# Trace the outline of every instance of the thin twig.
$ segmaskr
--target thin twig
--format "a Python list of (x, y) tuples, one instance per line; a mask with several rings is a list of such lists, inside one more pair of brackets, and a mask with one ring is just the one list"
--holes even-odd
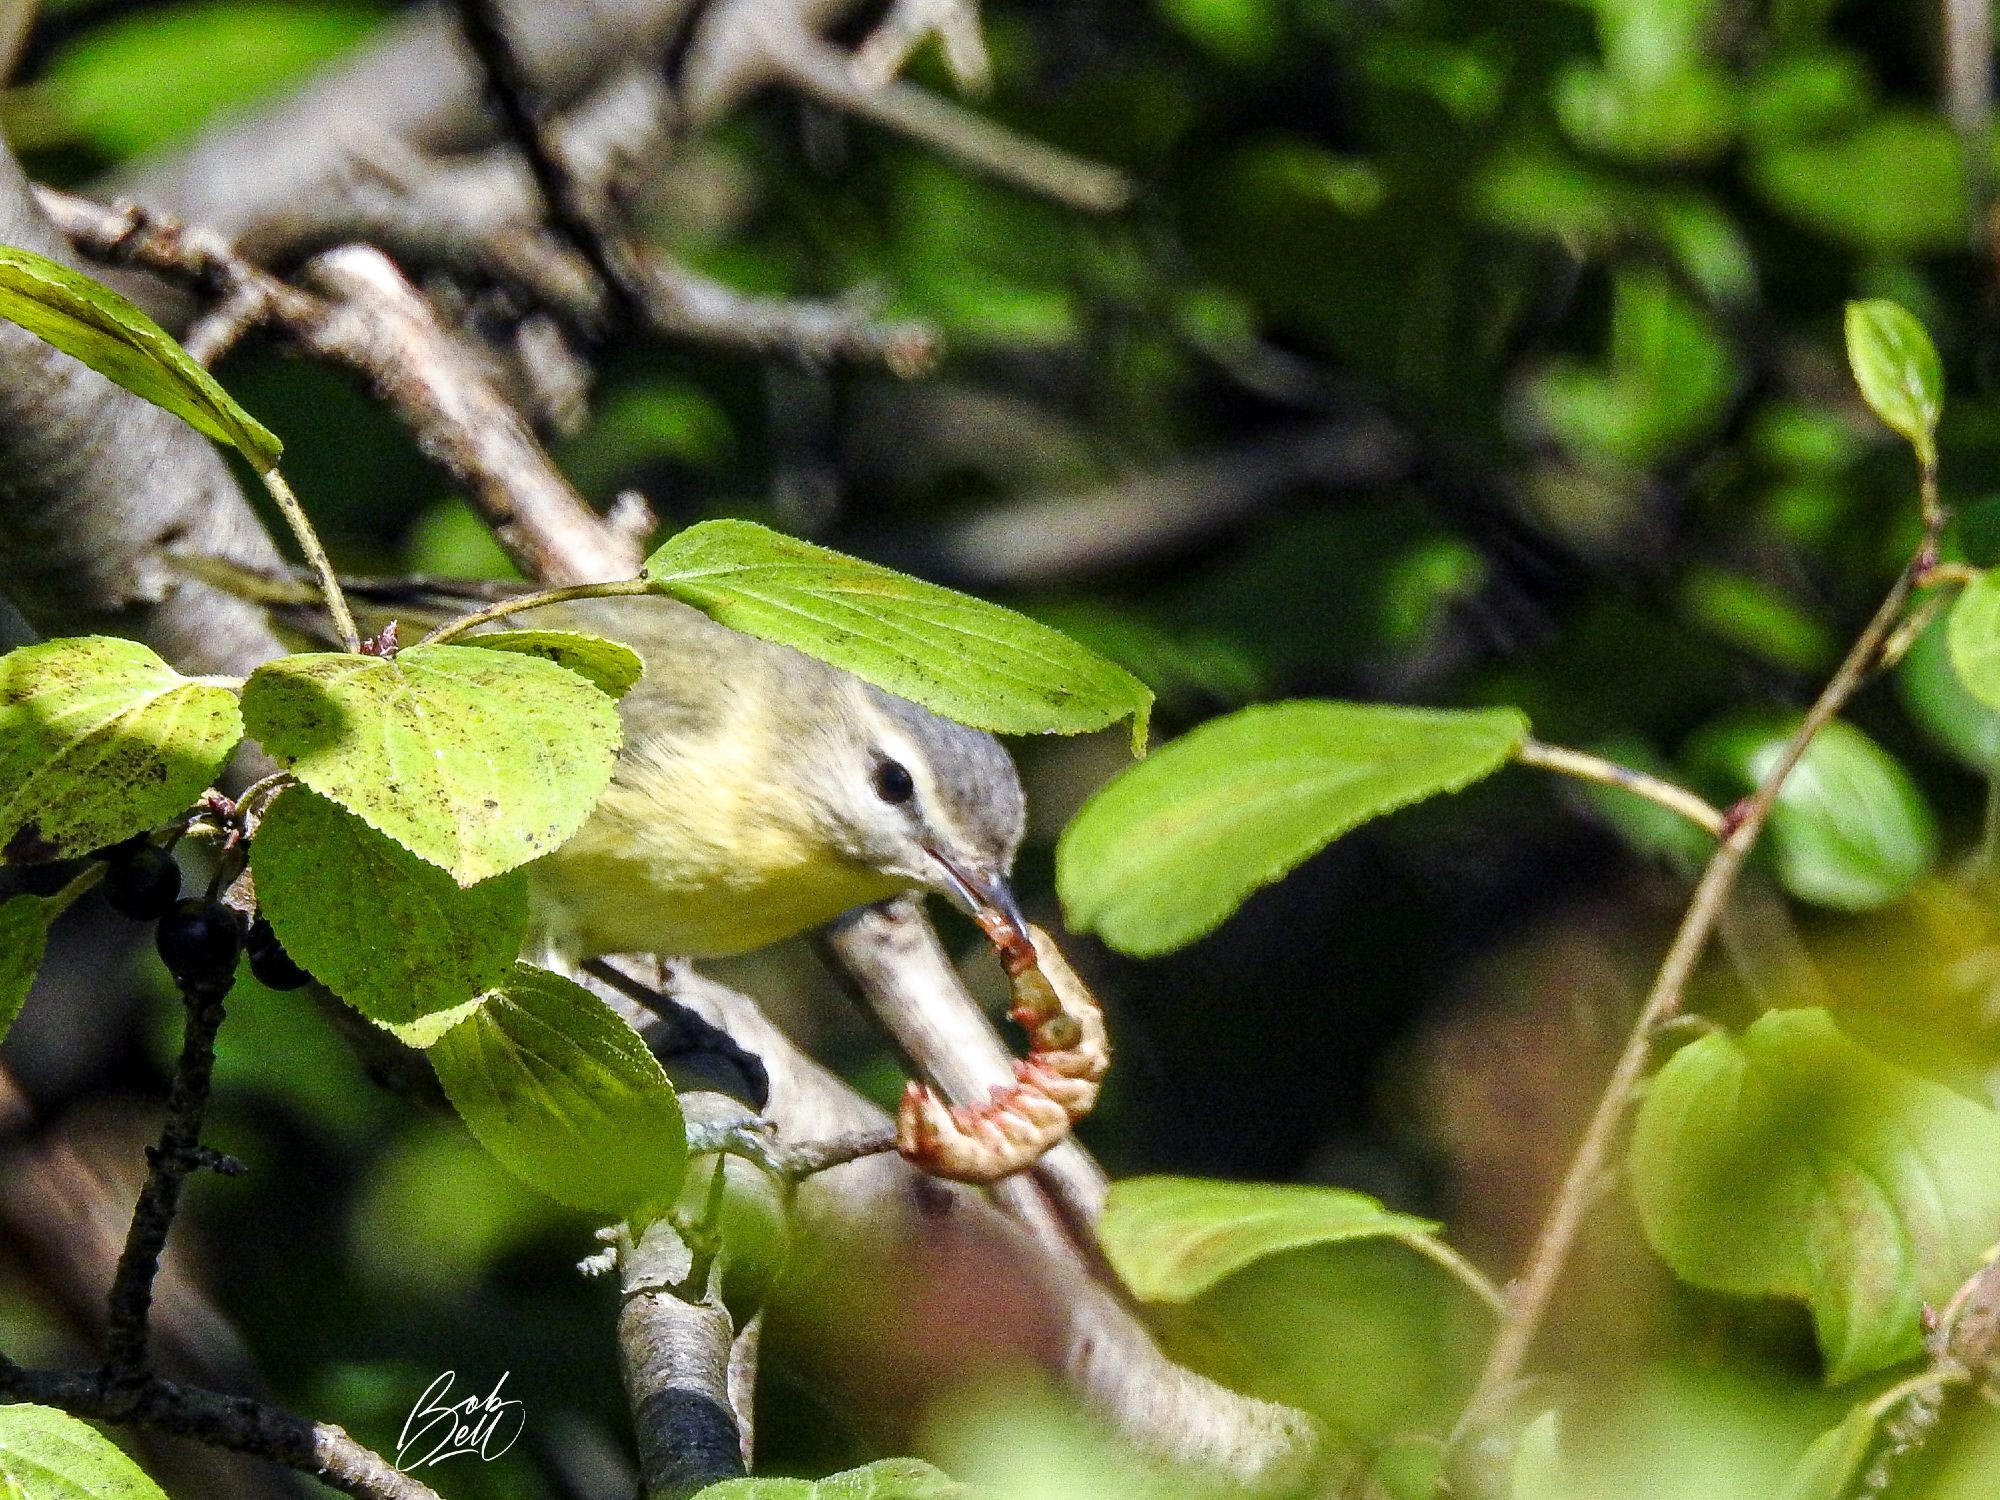
[(441, 1500), (433, 1490), (399, 1470), (336, 1425), (313, 1422), (268, 1404), (149, 1376), (115, 1389), (102, 1372), (27, 1370), (0, 1356), (0, 1400), (37, 1402), (85, 1418), (163, 1432), (274, 1462), (313, 1476), (357, 1500)]
[(508, 598), (439, 625), (421, 639), (419, 646), (444, 643), (482, 625), (522, 612), (577, 600), (642, 595), (654, 592), (652, 585), (645, 579), (630, 579), (553, 588)]
[(336, 630), (346, 651), (355, 652), (360, 648), (359, 632), (332, 564), (296, 496), (277, 468), (273, 467), (264, 471), (261, 477), (301, 549), (315, 578)]
[(136, 1390), (150, 1372), (148, 1352), (150, 1310), (161, 1257), (186, 1178), (203, 1165), (214, 1165), (216, 1159), (200, 1147), (199, 1136), (208, 1100), (215, 1055), (215, 1038), (224, 1016), (224, 999), (234, 976), (216, 985), (189, 986), (184, 992), (185, 1030), (159, 1142), (148, 1154), (149, 1170), (133, 1215), (108, 1298), (105, 1377), (112, 1387)]
[(1521, 764), (1535, 766), (1586, 781), (1622, 790), (1646, 799), (1700, 827), (1713, 837), (1721, 838), (1726, 830), (1724, 814), (1695, 793), (1647, 773), (1637, 771), (1600, 756), (1527, 739), (1516, 755)]
[(1721, 915), (1730, 892), (1785, 783), (1816, 736), (1855, 693), (1875, 665), (1935, 547), (1941, 512), (1934, 507), (1935, 475), (1927, 470), (1923, 477), (1928, 519), (1920, 546), (1756, 790), (1726, 816), (1726, 831), (1702, 874), (1683, 919), (1537, 1237), (1522, 1277), (1510, 1287), (1507, 1312), (1456, 1430), (1461, 1436), (1495, 1417), (1524, 1366), (1611, 1157), (1617, 1135), (1645, 1071), (1658, 1030), (1677, 1013), (1686, 986)]
[(824, 102), (870, 120), (954, 157), (977, 171), (1081, 210), (1102, 213), (1123, 209), (1133, 198), (1133, 182), (1123, 173), (1008, 129), (924, 89), (897, 79), (872, 88), (856, 77), (849, 55), (801, 28), (785, 35), (773, 29), (769, 60), (790, 83)]

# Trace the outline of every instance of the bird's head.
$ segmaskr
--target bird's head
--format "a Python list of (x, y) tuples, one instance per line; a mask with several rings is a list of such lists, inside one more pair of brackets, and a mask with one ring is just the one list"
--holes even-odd
[(816, 820), (847, 857), (909, 885), (942, 894), (973, 916), (997, 913), (1026, 931), (1007, 878), (1025, 826), (1025, 802), (1018, 774), (1007, 752), (990, 734), (961, 725), (851, 678), (845, 681), (838, 731), (819, 747), (833, 761), (832, 774), (811, 777)]

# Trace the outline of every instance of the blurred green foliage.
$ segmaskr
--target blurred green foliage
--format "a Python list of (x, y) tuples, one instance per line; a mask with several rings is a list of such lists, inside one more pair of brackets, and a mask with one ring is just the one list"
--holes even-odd
[[(1546, 740), (1588, 746), (1726, 798), (1870, 612), (1917, 535), (1910, 454), (1853, 393), (1840, 354), (1846, 301), (1893, 296), (1937, 335), (1952, 396), (1940, 434), (1951, 554), (1985, 566), (2000, 556), (2000, 308), (1990, 230), (1994, 140), (1947, 123), (1934, 7), (1798, 0), (1752, 9), (1696, 1), (986, 0), (998, 120), (1133, 172), (1138, 205), (1104, 221), (1069, 213), (780, 92), (764, 97), (696, 150), (700, 187), (649, 210), (648, 228), (702, 270), (757, 292), (833, 295), (861, 286), (945, 331), (950, 354), (933, 382), (651, 345), (610, 350), (587, 428), (555, 451), (594, 499), (637, 486), (670, 523), (741, 514), (998, 597), (1079, 635), (1155, 687), (1167, 735), (1254, 700), (1306, 696), (1523, 709)], [(1120, 1052), (1087, 1139), (1117, 1170), (1335, 1183), (1431, 1220), (1498, 1278), (1512, 1270), (1703, 849), (1607, 792), (1577, 796), (1517, 772), (1354, 832), (1184, 952), (1143, 965), (1075, 941)], [(254, 1169), (191, 1194), (192, 1238), (229, 1251), (212, 1285), (282, 1399), (389, 1449), (413, 1397), (445, 1367), (484, 1389), (506, 1369), (544, 1444), (439, 1475), (454, 1498), (527, 1495), (593, 1445), (621, 1445), (621, 1399), (605, 1356), (611, 1295), (573, 1275), (588, 1223), (520, 1192), (456, 1131), (377, 1091), (322, 1016), (244, 982), (224, 1034), (216, 1141)], [(1981, 872), (2000, 715), (1953, 674), (1942, 622), (1854, 706), (1816, 800), (1789, 808), (1699, 1006), (1740, 1028), (1769, 1006), (1824, 1002), (1853, 1046), (1985, 1106), (2000, 1062), (2000, 931)], [(1671, 1282), (1614, 1191), (1542, 1347), (1545, 1448), (1489, 1465), (1524, 1500), (1698, 1500), (1778, 1494), (1809, 1445), (1880, 1385), (1832, 1393), (1803, 1312)], [(1398, 1245), (1348, 1244), (1273, 1254), (1160, 1317), (1164, 1341), (1197, 1367), (1312, 1411), (1345, 1436), (1353, 1492), (1421, 1496), (1490, 1324), (1457, 1282)], [(48, 11), (0, 118), (41, 176), (85, 184), (357, 44), (380, 6), (69, 2)], [(504, 572), (461, 500), (380, 412), (328, 375), (251, 346), (227, 362), (225, 383), (288, 443), (288, 473), (352, 569)], [(1018, 1371), (933, 1399), (866, 1444), (780, 1370), (770, 1376), (759, 1445), (773, 1471), (824, 1474), (908, 1446), (1003, 1500), (1197, 1493), (1159, 1478)], [(1152, 475), (1159, 541), (1115, 562), (1019, 574), (958, 546), (970, 521)], [(7, 1054), (54, 1115), (157, 1080), (160, 1043), (65, 1073), (17, 1033)], [(2000, 1420), (1965, 1412), (1897, 1494), (1985, 1500), (2000, 1455)], [(1019, 747), (1037, 809), (1070, 810), (1123, 763), (1117, 739)], [(797, 1022), (822, 1053), (889, 1093), (896, 1063), (811, 984)], [(70, 1337), (27, 1279), (10, 1270), (0, 1292), (6, 1346), (40, 1358)], [(1259, 470), (1273, 440), (1352, 431), (1367, 464)], [(1044, 813), (1023, 862), (1030, 912), (1047, 921), (1056, 815)], [(1194, 459), (1248, 496), (1208, 512), (1168, 479)], [(779, 996), (798, 971), (778, 959), (733, 976)], [(168, 1025), (157, 982), (138, 978), (146, 1016)]]

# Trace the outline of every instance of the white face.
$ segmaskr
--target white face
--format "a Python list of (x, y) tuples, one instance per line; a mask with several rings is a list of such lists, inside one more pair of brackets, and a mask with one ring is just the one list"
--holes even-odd
[(990, 738), (932, 718), (899, 703), (887, 712), (872, 689), (863, 689), (856, 704), (862, 735), (847, 734), (833, 751), (840, 761), (839, 806), (829, 807), (837, 839), (849, 857), (918, 886), (948, 895), (962, 905), (975, 904), (1002, 889), (1019, 835), (1020, 788), (1005, 754)]

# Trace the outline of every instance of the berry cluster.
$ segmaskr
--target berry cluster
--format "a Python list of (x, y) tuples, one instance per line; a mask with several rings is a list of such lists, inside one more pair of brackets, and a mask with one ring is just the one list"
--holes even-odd
[(309, 982), (310, 976), (287, 955), (269, 924), (261, 915), (246, 926), (242, 915), (211, 895), (182, 898), (182, 872), (171, 851), (143, 835), (95, 854), (107, 864), (102, 889), (108, 906), (129, 919), (156, 923), (155, 946), (177, 984), (184, 989), (221, 987), (232, 977), (240, 955), (247, 955), (252, 975), (273, 990), (295, 989)]

